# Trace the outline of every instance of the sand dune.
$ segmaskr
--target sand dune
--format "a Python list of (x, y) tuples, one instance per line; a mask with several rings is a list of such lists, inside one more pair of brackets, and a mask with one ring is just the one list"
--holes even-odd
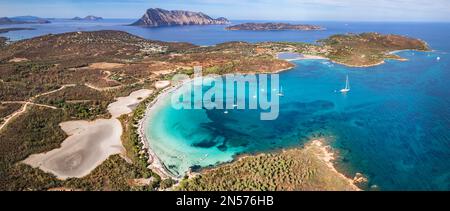
[(62, 144), (60, 148), (44, 153), (32, 155), (23, 162), (34, 167), (38, 167), (47, 172), (53, 173), (60, 179), (66, 179), (72, 177), (82, 177), (87, 175), (111, 155), (120, 153), (124, 151), (121, 141), (122, 129), (121, 123), (117, 118), (122, 115), (132, 112), (132, 107), (139, 103), (150, 95), (153, 91), (144, 89), (132, 93), (127, 97), (118, 98), (116, 102), (113, 103), (107, 108), (112, 115), (113, 119), (99, 119), (91, 122), (85, 121), (72, 121), (61, 123), (60, 126), (69, 136)]
[(54, 174), (61, 179), (66, 179), (70, 177), (81, 177), (86, 175), (99, 165), (111, 155), (121, 153), (123, 149), (120, 139), (122, 132), (121, 123), (116, 119), (102, 119), (91, 122), (83, 121), (73, 121), (60, 124), (61, 128), (70, 136), (62, 143), (61, 148), (53, 150), (47, 153), (32, 155), (23, 162), (34, 167), (39, 167), (43, 170)]
[(144, 89), (133, 92), (130, 95), (126, 97), (122, 97), (118, 98), (116, 102), (112, 103), (108, 106), (108, 110), (111, 114), (113, 118), (117, 118), (124, 114), (131, 113), (134, 107), (144, 99), (148, 97), (153, 92), (150, 90)]

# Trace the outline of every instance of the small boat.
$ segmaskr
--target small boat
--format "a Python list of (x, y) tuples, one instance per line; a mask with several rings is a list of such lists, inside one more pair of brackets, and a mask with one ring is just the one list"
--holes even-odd
[(277, 95), (282, 97), (283, 95), (284, 97), (283, 89), (282, 85), (279, 92)]
[(442, 58), (438, 57), (436, 59), (437, 61), (441, 61), (439, 60)]
[(348, 74), (346, 78), (346, 83), (345, 88), (340, 90), (341, 93), (346, 93), (350, 91), (349, 79)]
[(224, 114), (228, 114), (229, 112), (228, 111), (224, 111)]

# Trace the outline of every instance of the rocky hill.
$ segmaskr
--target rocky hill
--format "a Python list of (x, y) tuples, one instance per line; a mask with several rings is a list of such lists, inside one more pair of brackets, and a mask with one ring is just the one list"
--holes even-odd
[(103, 18), (102, 17), (92, 16), (94, 15), (90, 15), (83, 18), (77, 17), (72, 18), (72, 20), (81, 20), (90, 21), (94, 21), (103, 20)]
[(221, 18), (214, 19), (204, 13), (178, 10), (169, 11), (167, 10), (156, 8), (156, 9), (152, 8), (147, 10), (143, 17), (131, 25), (138, 26), (153, 27), (168, 26), (191, 25), (214, 25), (229, 24), (229, 21), (225, 18), (221, 17)]

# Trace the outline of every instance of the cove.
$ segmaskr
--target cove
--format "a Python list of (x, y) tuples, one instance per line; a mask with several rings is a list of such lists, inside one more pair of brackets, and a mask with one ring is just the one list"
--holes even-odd
[[(280, 73), (280, 84), (284, 89), (284, 97), (280, 98), (280, 115), (275, 121), (260, 121), (258, 110), (229, 110), (228, 114), (220, 110), (175, 110), (170, 105), (170, 97), (165, 98), (155, 105), (150, 115), (148, 126), (145, 130), (150, 147), (165, 165), (173, 174), (182, 176), (191, 168), (214, 166), (220, 163), (231, 161), (234, 156), (244, 153), (257, 153), (302, 146), (310, 140), (324, 137), (331, 141), (332, 146), (340, 151), (340, 158), (337, 163), (340, 170), (351, 176), (360, 171), (369, 178), (369, 185), (384, 190), (449, 190), (450, 165), (448, 161), (450, 154), (450, 107), (448, 83), (446, 79), (450, 78), (448, 60), (436, 62), (437, 52), (413, 52), (407, 51), (399, 53), (402, 57), (409, 58), (408, 62), (388, 61), (383, 65), (366, 68), (350, 68), (323, 60), (308, 60), (296, 61), (296, 68)], [(338, 91), (345, 85), (346, 74), (353, 88), (350, 93), (343, 94)]]

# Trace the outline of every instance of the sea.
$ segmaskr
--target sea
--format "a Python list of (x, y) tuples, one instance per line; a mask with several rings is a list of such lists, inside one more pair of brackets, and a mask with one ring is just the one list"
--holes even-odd
[[(260, 121), (261, 110), (239, 109), (220, 110), (192, 109), (177, 110), (172, 107), (170, 95), (160, 100), (151, 112), (146, 133), (150, 146), (169, 170), (175, 175), (182, 176), (190, 169), (214, 166), (234, 159), (237, 155), (276, 151), (282, 149), (300, 147), (314, 139), (324, 138), (337, 152), (336, 167), (350, 178), (360, 172), (368, 178), (367, 190), (450, 190), (450, 41), (450, 23), (342, 22), (300, 22), (326, 27), (325, 31), (226, 31), (224, 26), (189, 26), (150, 28), (127, 26), (135, 20), (109, 19), (93, 22), (54, 19), (51, 24), (3, 25), (0, 28), (21, 27), (31, 27), (37, 30), (8, 32), (0, 35), (15, 41), (43, 35), (77, 31), (122, 30), (148, 39), (175, 42), (188, 42), (203, 46), (232, 41), (260, 42), (271, 41), (315, 42), (335, 34), (371, 32), (406, 35), (426, 41), (433, 50), (429, 52), (403, 51), (396, 53), (409, 60), (405, 61), (387, 60), (385, 64), (364, 68), (348, 67), (325, 60), (304, 60), (292, 61), (297, 67), (279, 74), (284, 96), (280, 97), (280, 116), (274, 121)], [(352, 90), (346, 94), (339, 92), (344, 86), (348, 75)], [(247, 22), (241, 19), (232, 24)]]

